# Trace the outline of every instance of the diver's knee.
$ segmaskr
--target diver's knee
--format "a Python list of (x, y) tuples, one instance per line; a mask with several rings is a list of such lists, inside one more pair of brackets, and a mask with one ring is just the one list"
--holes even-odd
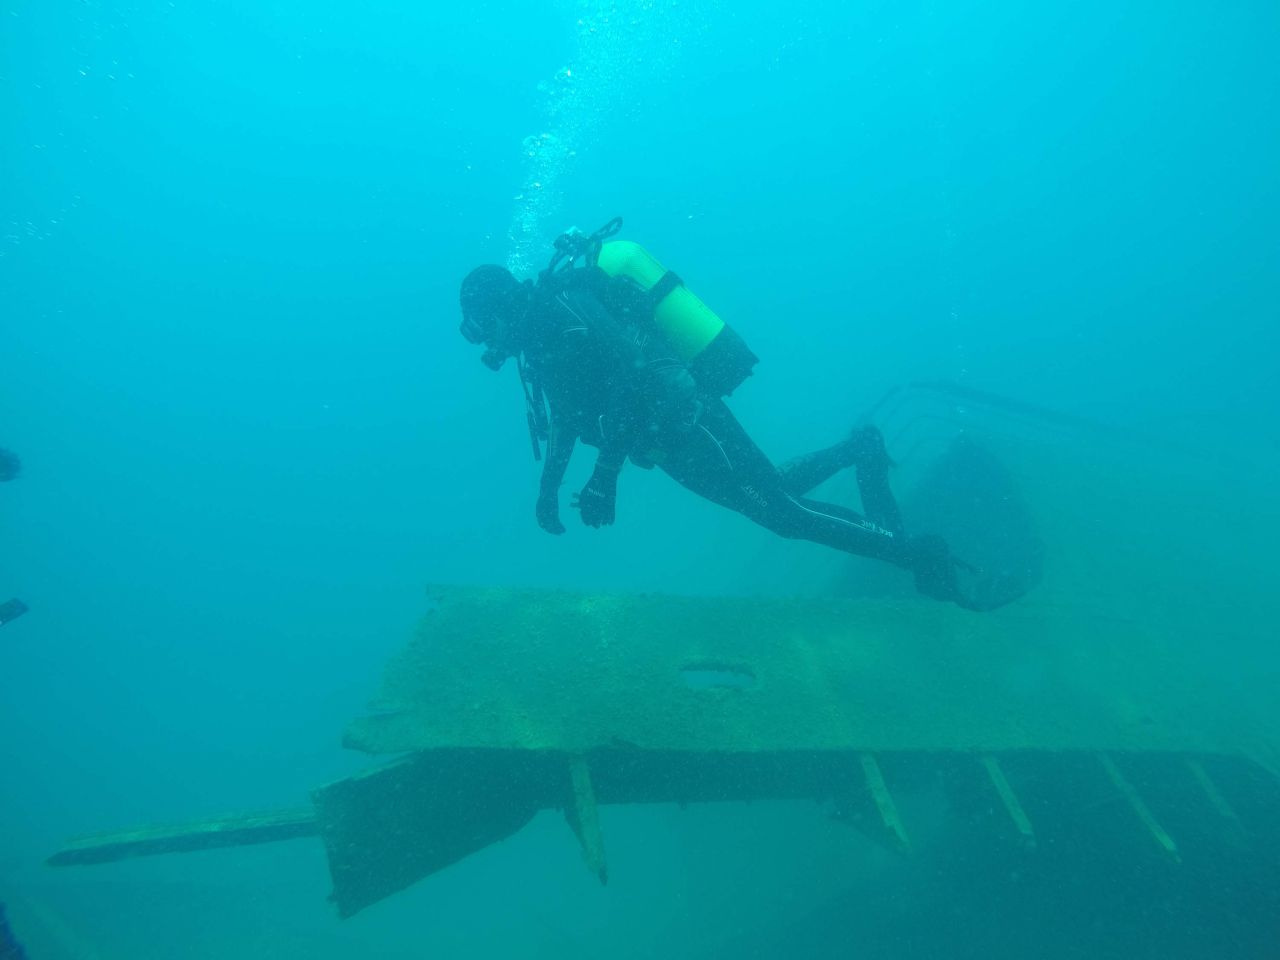
[(804, 528), (800, 519), (789, 511), (776, 509), (771, 509), (749, 514), (754, 521), (779, 537), (791, 540), (804, 539)]

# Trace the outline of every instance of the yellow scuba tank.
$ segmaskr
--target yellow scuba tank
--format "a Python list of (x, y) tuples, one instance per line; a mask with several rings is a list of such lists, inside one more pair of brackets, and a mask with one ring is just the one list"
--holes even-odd
[(650, 254), (636, 242), (614, 240), (600, 245), (597, 266), (611, 277), (627, 277), (648, 294), (654, 308), (654, 323), (662, 332), (703, 389), (714, 395), (728, 395), (750, 375), (758, 358), (738, 335), (691, 291), (676, 274), (667, 270)]

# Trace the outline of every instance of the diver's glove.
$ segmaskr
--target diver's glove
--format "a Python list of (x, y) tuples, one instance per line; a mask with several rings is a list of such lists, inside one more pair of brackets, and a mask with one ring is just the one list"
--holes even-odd
[(579, 510), (584, 523), (594, 528), (613, 524), (615, 519), (616, 488), (618, 469), (598, 463), (589, 481), (575, 498), (573, 506)]
[(546, 532), (555, 535), (563, 534), (566, 529), (560, 519), (559, 510), (558, 489), (540, 491), (536, 507), (536, 514), (538, 525)]

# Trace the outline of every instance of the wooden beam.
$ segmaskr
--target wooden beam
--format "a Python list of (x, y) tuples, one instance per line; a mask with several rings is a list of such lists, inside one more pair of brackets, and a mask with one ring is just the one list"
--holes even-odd
[(866, 785), (886, 829), (897, 847), (904, 853), (910, 851), (910, 841), (904, 825), (877, 761), (872, 753), (860, 753), (860, 760)]
[(607, 865), (604, 846), (599, 821), (597, 802), (586, 759), (581, 756), (572, 756), (569, 762), (571, 786), (571, 803), (565, 812), (569, 824), (580, 841), (584, 859), (588, 867), (603, 885), (607, 883)]
[(47, 863), (54, 866), (97, 864), (135, 857), (267, 843), (317, 835), (319, 831), (314, 813), (309, 810), (292, 810), (217, 818), (184, 825), (143, 828), (75, 840), (47, 859)]
[(1016, 828), (1023, 843), (1032, 848), (1037, 844), (1032, 826), (1017, 796), (1014, 792), (995, 756), (988, 754), (981, 757), (981, 762), (989, 777), (995, 790)]
[(1176, 844), (1172, 838), (1156, 819), (1134, 786), (1126, 779), (1110, 756), (1100, 752), (1099, 758), (1108, 776), (1162, 850), (1174, 860), (1180, 863), (1181, 857)]
[(1211, 778), (1200, 760), (1193, 758), (1188, 758), (1186, 762), (1194, 778), (1200, 786), (1216, 811), (1222, 816), (1238, 826), (1243, 826), (1242, 822), (1234, 809)]

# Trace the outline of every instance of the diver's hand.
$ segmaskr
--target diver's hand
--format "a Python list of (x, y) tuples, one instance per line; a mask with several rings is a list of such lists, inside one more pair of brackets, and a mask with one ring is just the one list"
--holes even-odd
[(559, 512), (558, 492), (555, 490), (540, 492), (536, 507), (536, 514), (538, 525), (546, 532), (555, 535), (563, 534), (566, 529), (560, 519)]
[(615, 519), (615, 509), (617, 470), (603, 466), (597, 465), (590, 479), (573, 501), (573, 506), (579, 510), (584, 523), (594, 528), (613, 524)]

